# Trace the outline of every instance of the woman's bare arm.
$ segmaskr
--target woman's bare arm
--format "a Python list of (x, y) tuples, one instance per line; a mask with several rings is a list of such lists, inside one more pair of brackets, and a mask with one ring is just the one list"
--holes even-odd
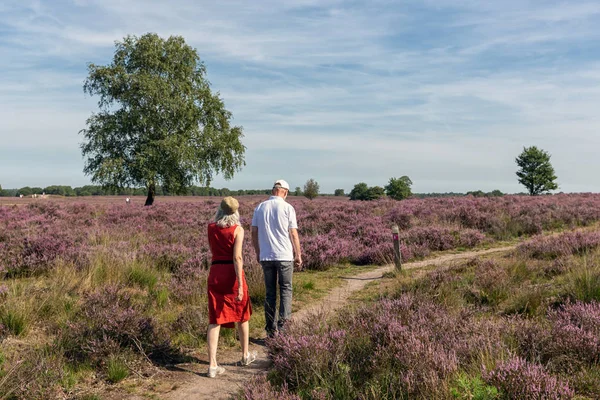
[(244, 234), (244, 229), (239, 225), (234, 232), (235, 238), (234, 237), (233, 255), (233, 259), (236, 276), (238, 283), (238, 294), (235, 300), (241, 301), (243, 298), (243, 281), (242, 277), (243, 265), (243, 258), (242, 253)]

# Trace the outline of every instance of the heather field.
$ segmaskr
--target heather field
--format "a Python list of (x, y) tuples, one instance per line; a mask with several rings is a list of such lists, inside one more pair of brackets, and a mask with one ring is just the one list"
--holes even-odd
[(274, 365), (268, 376), (256, 378), (240, 395), (240, 399), (564, 399), (600, 399), (600, 232), (595, 229), (534, 238), (521, 244), (513, 252), (502, 257), (474, 259), (440, 270), (398, 273), (386, 279), (384, 295), (380, 288), (362, 296), (360, 306), (346, 309), (332, 319), (322, 320), (317, 316), (294, 326), (285, 336), (279, 336), (267, 343)]
[[(553, 398), (571, 398), (574, 394), (598, 398), (600, 331), (600, 278), (597, 248), (600, 238), (593, 228), (600, 219), (600, 194), (531, 197), (455, 198), (396, 201), (354, 202), (333, 197), (310, 200), (292, 197), (288, 200), (296, 207), (306, 269), (319, 272), (350, 265), (358, 271), (363, 266), (387, 264), (393, 260), (390, 226), (400, 225), (403, 260), (421, 259), (440, 252), (494, 246), (497, 242), (524, 240), (508, 259), (481, 260), (416, 277), (406, 273), (393, 278), (388, 298), (367, 299), (359, 310), (347, 310), (339, 319), (303, 325), (268, 344), (275, 364), (268, 380), (254, 381), (244, 395), (248, 398), (499, 398)], [(99, 394), (114, 386), (124, 391), (129, 381), (152, 374), (176, 360), (184, 360), (191, 349), (203, 349), (207, 320), (205, 289), (209, 256), (205, 232), (220, 198), (159, 198), (153, 207), (143, 207), (139, 197), (127, 206), (121, 197), (84, 199), (12, 199), (0, 208), (0, 338), (0, 398), (104, 398)], [(246, 234), (244, 256), (250, 293), (255, 309), (254, 331), (260, 331), (260, 309), (264, 296), (261, 273)], [(265, 197), (239, 197), (243, 226), (249, 228), (253, 208)], [(224, 335), (224, 343), (236, 344), (232, 336)], [(542, 234), (566, 230), (559, 236)]]

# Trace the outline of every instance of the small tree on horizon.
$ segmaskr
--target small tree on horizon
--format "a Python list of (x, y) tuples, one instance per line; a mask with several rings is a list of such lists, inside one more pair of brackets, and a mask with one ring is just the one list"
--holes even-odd
[(295, 188), (294, 195), (297, 196), (302, 196), (302, 190), (299, 186)]
[(349, 195), (350, 196), (350, 200), (367, 200), (368, 185), (364, 182), (360, 182), (354, 186)]
[(315, 180), (311, 178), (305, 183), (303, 192), (304, 196), (310, 200), (312, 200), (318, 196), (319, 192), (319, 185)]
[(374, 187), (369, 187), (367, 191), (367, 196), (366, 200), (377, 200), (385, 196), (385, 189), (379, 186), (372, 186)]
[(526, 187), (530, 195), (534, 196), (542, 194), (559, 188), (555, 181), (557, 178), (550, 162), (550, 154), (543, 150), (539, 149), (535, 146), (525, 147), (522, 153), (515, 160), (520, 169), (516, 173), (519, 182)]
[(334, 196), (345, 196), (345, 194), (344, 189), (335, 189), (334, 194)]
[(100, 110), (87, 119), (85, 128), (80, 131), (84, 138), (81, 148), (85, 160), (84, 173), (91, 176), (91, 182), (114, 188), (146, 186), (147, 190), (146, 206), (153, 204), (157, 187), (161, 186), (167, 193), (182, 194), (195, 182), (208, 186), (217, 173), (229, 180), (244, 164), (245, 146), (241, 143), (242, 127), (230, 125), (232, 115), (226, 108), (218, 92), (212, 92), (206, 77), (206, 69), (196, 50), (185, 43), (182, 37), (174, 35), (165, 40), (152, 32), (139, 37), (129, 35), (117, 44), (112, 62), (107, 65), (88, 64), (88, 75), (83, 87), (85, 93), (99, 97), (98, 105)]
[(396, 200), (401, 200), (409, 198), (412, 194), (411, 189), (412, 182), (408, 176), (403, 176), (399, 178), (390, 178), (388, 185), (384, 187), (386, 195)]

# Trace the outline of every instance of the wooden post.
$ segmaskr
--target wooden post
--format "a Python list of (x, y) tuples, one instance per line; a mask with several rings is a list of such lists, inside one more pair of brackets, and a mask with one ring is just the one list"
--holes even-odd
[(399, 240), (399, 229), (398, 225), (394, 224), (392, 227), (393, 240), (394, 254), (394, 259), (396, 270), (400, 271), (401, 269), (401, 262), (402, 264), (401, 256)]

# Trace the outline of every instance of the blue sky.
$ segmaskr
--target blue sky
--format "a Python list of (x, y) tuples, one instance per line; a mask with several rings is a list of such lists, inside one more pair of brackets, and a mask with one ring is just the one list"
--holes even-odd
[(384, 186), (391, 177), (410, 176), (414, 192), (486, 190), (523, 191), (516, 181), (514, 159), (525, 146), (535, 145), (549, 152), (563, 192), (600, 192), (600, 29), (600, 1), (494, 1), (454, 0), (386, 1), (289, 0), (234, 1), (62, 0), (53, 1), (3, 0), (0, 6), (0, 184), (4, 188), (61, 184), (75, 186), (89, 184), (79, 146), (86, 118), (96, 109), (97, 99), (83, 95), (82, 84), (87, 75), (87, 63), (109, 64), (116, 42), (128, 34), (157, 33), (162, 36), (180, 35), (197, 50), (206, 64), (213, 89), (220, 92), (237, 125), (244, 126), (247, 166), (229, 182), (218, 177), (211, 186), (236, 189), (269, 187), (276, 178), (286, 178), (294, 188), (314, 177), (325, 193), (341, 187), (348, 191), (358, 182)]

